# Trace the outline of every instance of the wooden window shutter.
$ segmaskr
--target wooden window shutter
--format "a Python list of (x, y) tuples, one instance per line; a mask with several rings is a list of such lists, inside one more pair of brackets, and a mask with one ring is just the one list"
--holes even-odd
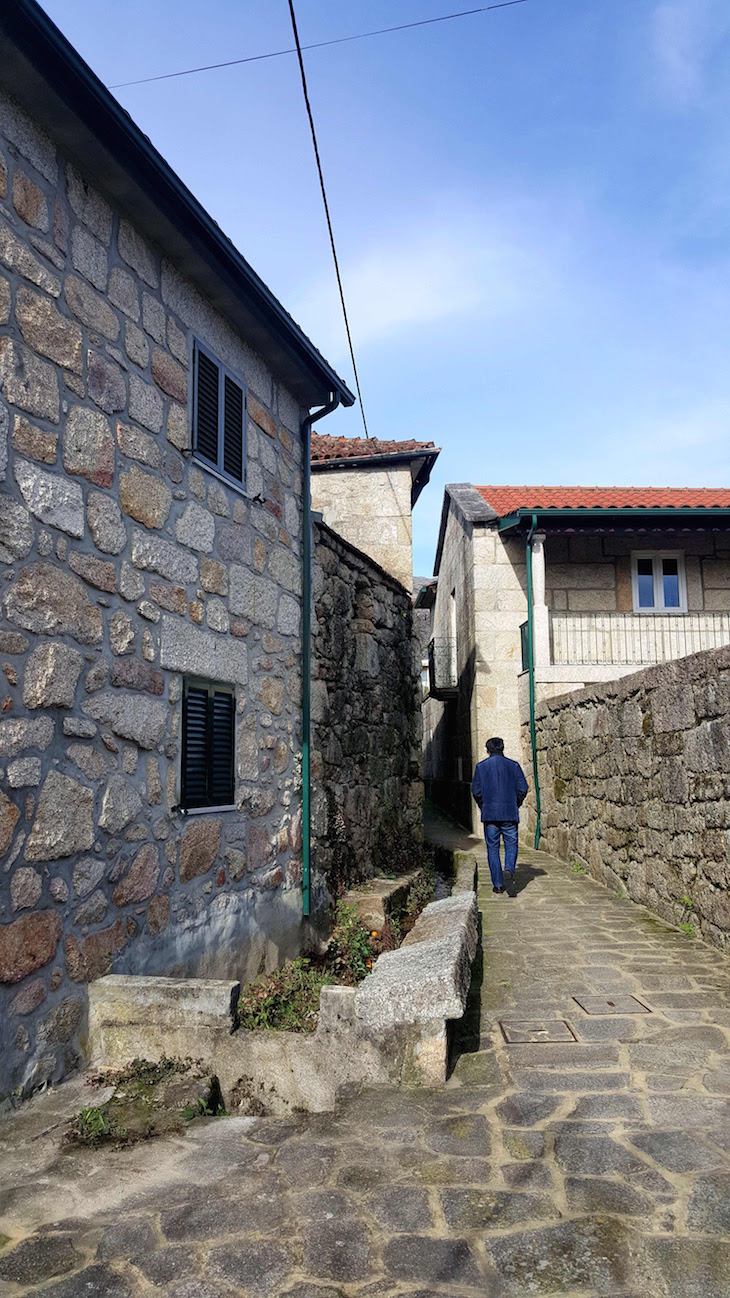
[(220, 371), (218, 366), (207, 354), (196, 348), (195, 448), (198, 453), (213, 464), (218, 465), (219, 410), (220, 400)]
[(212, 757), (209, 774), (209, 794), (211, 805), (231, 805), (234, 801), (234, 746), (235, 700), (233, 693), (213, 691), (210, 704), (210, 711), (212, 738)]
[(183, 760), (182, 781), (183, 805), (188, 807), (205, 806), (208, 800), (208, 689), (190, 686), (185, 690), (183, 709)]
[(242, 387), (226, 374), (224, 384), (223, 468), (226, 474), (242, 483), (244, 475), (244, 402)]

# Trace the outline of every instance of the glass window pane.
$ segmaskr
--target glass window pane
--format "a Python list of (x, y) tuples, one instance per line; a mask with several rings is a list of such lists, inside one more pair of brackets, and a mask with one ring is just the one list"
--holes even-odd
[(678, 565), (677, 559), (667, 559), (662, 560), (663, 568), (663, 600), (665, 608), (680, 608), (680, 601)]
[(637, 566), (638, 603), (640, 608), (654, 608), (654, 594), (653, 563), (651, 559), (637, 559)]

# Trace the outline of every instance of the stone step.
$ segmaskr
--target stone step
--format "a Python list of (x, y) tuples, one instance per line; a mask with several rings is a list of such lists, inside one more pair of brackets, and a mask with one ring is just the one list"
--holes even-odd
[(425, 872), (420, 869), (392, 878), (376, 877), (347, 892), (341, 901), (355, 910), (362, 923), (369, 929), (381, 933), (388, 916), (397, 915), (406, 907), (409, 895), (415, 884), (425, 879)]

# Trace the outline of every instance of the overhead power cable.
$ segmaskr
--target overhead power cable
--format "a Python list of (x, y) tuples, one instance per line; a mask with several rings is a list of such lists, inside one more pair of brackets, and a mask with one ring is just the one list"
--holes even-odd
[[(305, 51), (323, 48), (450, 21), (491, 11), (526, 3), (528, 0), (500, 0), (500, 2), (431, 18), (308, 44), (300, 48)], [(294, 54), (298, 52), (296, 47), (284, 49), (186, 69), (110, 85), (108, 89), (116, 89), (151, 83), (200, 73)]]
[(315, 127), (308, 91), (302, 51), (296, 21), (293, 0), (288, 0), (293, 32), (300, 71), (303, 92), (310, 128), (328, 230), (347, 337), (366, 440), (369, 436), (348, 315), (333, 230)]

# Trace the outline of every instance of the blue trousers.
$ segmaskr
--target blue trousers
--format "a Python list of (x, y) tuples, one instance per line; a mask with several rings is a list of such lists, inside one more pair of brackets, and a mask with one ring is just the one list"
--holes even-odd
[(504, 872), (514, 872), (517, 861), (518, 849), (518, 823), (514, 821), (485, 821), (484, 829), (488, 861), (493, 886), (499, 888), (504, 886), (504, 881), (500, 855), (500, 839), (504, 840)]

